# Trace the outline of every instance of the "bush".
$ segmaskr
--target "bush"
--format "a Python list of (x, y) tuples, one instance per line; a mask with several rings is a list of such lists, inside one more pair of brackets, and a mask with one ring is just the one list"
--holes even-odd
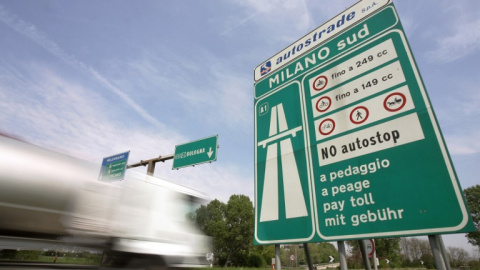
[(468, 265), (470, 268), (470, 270), (480, 270), (480, 261), (478, 260), (471, 260), (468, 264)]
[(0, 250), (0, 259), (5, 260), (11, 260), (15, 259), (17, 252), (17, 250), (13, 249), (2, 249), (4, 250)]
[(20, 250), (22, 251), (18, 251), (15, 257), (16, 260), (27, 261), (37, 261), (41, 253), (41, 251), (29, 250)]
[(261, 255), (255, 254), (250, 254), (248, 258), (248, 267), (261, 268), (265, 267), (266, 266), (266, 262), (265, 261), (262, 257)]

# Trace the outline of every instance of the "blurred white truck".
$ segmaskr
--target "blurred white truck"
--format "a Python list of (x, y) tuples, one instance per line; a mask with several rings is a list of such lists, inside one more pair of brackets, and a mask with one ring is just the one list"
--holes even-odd
[(78, 246), (103, 250), (105, 267), (136, 269), (152, 269), (170, 267), (187, 267), (204, 266), (208, 264), (205, 257), (210, 250), (209, 239), (203, 235), (186, 219), (186, 215), (206, 199), (204, 195), (194, 190), (133, 171), (128, 171), (124, 181), (105, 183), (97, 181), (98, 169), (85, 162), (11, 138), (0, 136), (0, 248), (46, 249), (54, 245), (63, 245)]

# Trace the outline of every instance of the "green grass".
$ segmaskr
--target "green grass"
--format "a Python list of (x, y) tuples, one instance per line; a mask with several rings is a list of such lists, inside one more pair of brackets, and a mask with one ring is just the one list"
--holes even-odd
[[(99, 265), (100, 263), (101, 258), (83, 258), (65, 257), (61, 257), (61, 256), (57, 258), (56, 263), (61, 264), (71, 264), (90, 265)], [(42, 262), (53, 263), (54, 257), (48, 256), (39, 256), (37, 262)]]
[[(58, 257), (56, 261), (56, 263), (61, 264), (68, 264), (89, 265), (99, 265), (101, 260), (101, 257), (97, 258), (85, 258), (63, 257)], [(20, 261), (27, 262), (49, 263), (54, 263), (54, 257), (52, 256), (39, 256), (35, 258), (4, 258), (0, 259), (0, 261), (8, 262), (9, 261), (22, 262)]]

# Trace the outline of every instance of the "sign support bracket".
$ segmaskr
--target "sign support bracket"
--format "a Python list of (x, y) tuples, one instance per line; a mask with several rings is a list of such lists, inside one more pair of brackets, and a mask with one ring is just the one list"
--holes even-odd
[(158, 162), (163, 162), (167, 160), (173, 159), (174, 155), (175, 154), (172, 154), (164, 156), (159, 156), (159, 157), (147, 160), (141, 160), (140, 162), (132, 164), (127, 165), (127, 169), (128, 169), (141, 166), (147, 166), (147, 174), (151, 176), (153, 176), (155, 168), (155, 164)]

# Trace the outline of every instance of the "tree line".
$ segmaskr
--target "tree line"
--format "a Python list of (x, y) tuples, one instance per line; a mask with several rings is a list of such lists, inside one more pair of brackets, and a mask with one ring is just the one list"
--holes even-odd
[[(272, 264), (271, 260), (275, 257), (275, 249), (273, 245), (261, 246), (253, 245), (254, 221), (254, 207), (248, 196), (242, 195), (232, 195), (226, 204), (216, 199), (207, 204), (203, 205), (194, 212), (188, 214), (187, 219), (195, 224), (207, 235), (212, 237), (212, 245), (214, 256), (214, 264), (221, 266), (233, 266), (262, 267)], [(376, 239), (376, 252), (379, 259), (380, 268), (402, 268), (409, 267), (434, 268), (434, 262), (428, 239), (412, 238), (398, 238)], [(477, 247), (477, 253), (472, 256), (466, 250), (456, 247), (446, 247), (452, 268), (458, 268), (468, 266), (472, 269), (480, 269), (480, 256), (478, 249), (480, 242), (480, 184), (463, 190), (476, 230), (467, 234), (468, 240), (471, 244)], [(329, 262), (331, 255), (338, 263), (338, 253), (334, 245), (330, 243), (309, 243), (308, 245), (313, 265)], [(281, 245), (281, 264), (287, 266), (306, 265), (303, 245)], [(347, 241), (349, 251), (347, 263), (349, 268), (363, 268), (363, 262), (358, 245), (358, 241)]]
[[(399, 238), (375, 239), (376, 253), (379, 263), (379, 268), (420, 268), (435, 269), (434, 260), (429, 242), (428, 240), (415, 237), (403, 237)], [(447, 254), (449, 258), (451, 267), (457, 269), (468, 267), (470, 269), (480, 269), (480, 253), (470, 255), (465, 249), (457, 247), (446, 247)], [(349, 268), (363, 268), (363, 261), (357, 241), (348, 241), (350, 248), (350, 255), (348, 259), (348, 264)], [(373, 267), (373, 260), (371, 263)]]

